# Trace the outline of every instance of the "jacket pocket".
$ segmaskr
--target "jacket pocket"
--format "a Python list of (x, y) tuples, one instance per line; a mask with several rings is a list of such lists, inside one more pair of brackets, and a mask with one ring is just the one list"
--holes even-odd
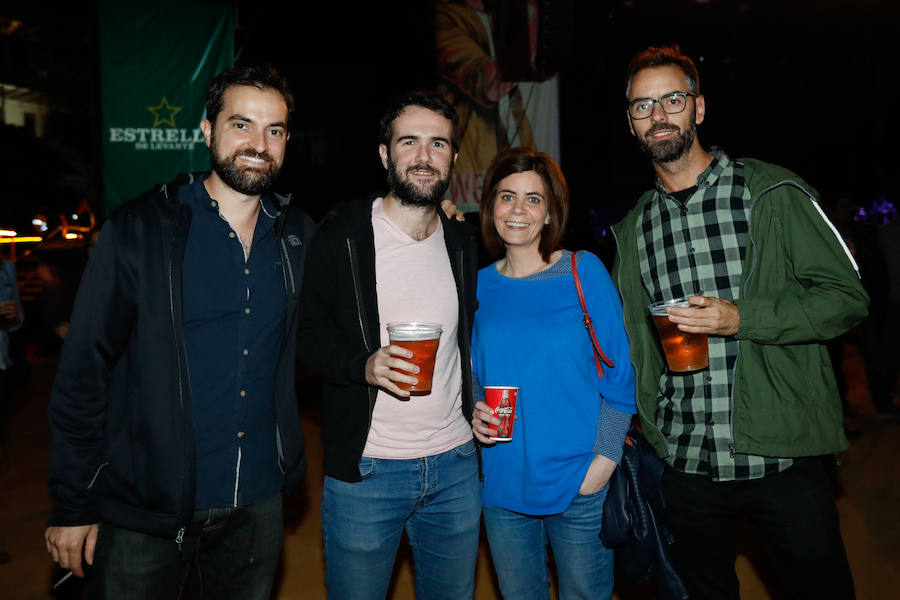
[[(817, 404), (827, 395), (829, 388), (829, 377), (822, 377), (822, 364), (829, 364), (827, 357), (823, 356), (825, 350), (814, 344), (802, 345), (761, 345), (763, 359), (759, 376), (765, 379), (753, 378), (748, 381), (755, 381), (757, 387), (764, 381), (770, 386), (771, 394), (752, 394), (757, 397), (770, 398), (771, 404), (767, 408), (774, 411), (798, 404), (804, 405)], [(833, 385), (833, 374), (830, 374), (831, 385)]]

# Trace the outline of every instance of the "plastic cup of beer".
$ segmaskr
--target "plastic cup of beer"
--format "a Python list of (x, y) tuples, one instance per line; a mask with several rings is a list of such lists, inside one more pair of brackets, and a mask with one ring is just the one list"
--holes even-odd
[[(676, 324), (669, 320), (666, 308), (673, 307), (692, 307), (687, 296), (675, 299), (653, 303), (648, 308), (655, 324), (670, 372), (682, 373), (701, 370), (709, 367), (707, 334), (690, 333), (680, 330)], [(703, 310), (703, 307), (695, 307), (696, 310)]]
[(394, 382), (400, 389), (410, 391), (411, 395), (428, 395), (431, 391), (435, 360), (442, 330), (442, 325), (438, 323), (414, 322), (389, 322), (387, 328), (391, 344), (405, 348), (413, 352), (412, 358), (403, 358), (408, 362), (416, 364), (419, 368), (419, 373), (409, 373), (397, 368), (398, 372), (418, 378), (418, 382), (414, 384)]
[(484, 386), (486, 404), (493, 410), (493, 416), (500, 419), (500, 425), (489, 424), (489, 428), (497, 433), (487, 436), (493, 441), (508, 441), (512, 440), (518, 391), (519, 387), (511, 386)]

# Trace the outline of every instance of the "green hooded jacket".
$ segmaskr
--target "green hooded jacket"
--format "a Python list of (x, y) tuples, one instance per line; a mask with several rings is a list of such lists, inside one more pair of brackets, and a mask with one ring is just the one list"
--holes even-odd
[[(740, 310), (739, 349), (732, 396), (734, 452), (773, 457), (797, 457), (827, 454), (846, 450), (848, 444), (842, 428), (842, 410), (831, 364), (824, 342), (844, 333), (868, 315), (868, 297), (860, 281), (856, 265), (839, 236), (819, 207), (817, 193), (796, 175), (781, 167), (751, 159), (739, 159), (753, 200), (747, 251), (736, 304)], [(637, 377), (637, 405), (645, 436), (663, 459), (669, 453), (655, 419), (665, 361), (646, 305), (652, 303), (642, 282), (637, 247), (636, 225), (646, 204), (658, 197), (653, 189), (642, 195), (635, 207), (613, 228), (618, 248), (612, 276), (623, 298), (625, 326), (631, 343), (631, 357)]]

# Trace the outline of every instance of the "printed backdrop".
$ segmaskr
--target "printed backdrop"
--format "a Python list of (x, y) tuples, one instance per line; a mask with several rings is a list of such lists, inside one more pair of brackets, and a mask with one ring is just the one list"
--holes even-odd
[(497, 153), (510, 147), (526, 146), (548, 154), (558, 163), (560, 159), (558, 77), (553, 73), (540, 72), (536, 67), (539, 22), (538, 3), (534, 0), (508, 0), (492, 2), (492, 12), (485, 11), (481, 1), (438, 0), (435, 5), (435, 42), (438, 89), (455, 107), (459, 116), (460, 149), (448, 196), (463, 212), (478, 211), (485, 171)]
[(162, 0), (149, 4), (102, 0), (99, 7), (103, 145), (103, 174), (106, 214), (156, 184), (166, 182), (180, 172), (209, 170), (209, 155), (199, 125), (205, 114), (205, 91), (210, 78), (234, 63), (234, 8), (231, 2), (192, 0)]

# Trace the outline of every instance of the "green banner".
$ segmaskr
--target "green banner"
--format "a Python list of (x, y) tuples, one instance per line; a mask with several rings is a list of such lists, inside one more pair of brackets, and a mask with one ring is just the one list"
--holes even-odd
[(162, 0), (149, 4), (102, 0), (99, 7), (102, 106), (103, 174), (106, 214), (156, 184), (168, 181), (180, 172), (209, 170), (209, 155), (199, 125), (205, 114), (205, 93), (208, 81), (223, 69), (233, 66), (235, 14), (233, 3), (198, 0)]

